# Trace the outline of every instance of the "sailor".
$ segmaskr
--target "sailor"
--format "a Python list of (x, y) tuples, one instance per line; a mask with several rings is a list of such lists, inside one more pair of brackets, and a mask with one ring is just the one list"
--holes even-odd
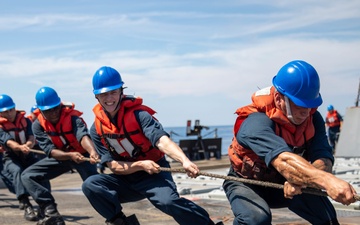
[[(16, 110), (16, 106), (11, 97), (5, 94), (0, 94), (0, 146), (4, 151), (3, 168), (1, 173), (9, 190), (14, 191), (19, 202), (19, 208), (24, 210), (24, 218), (29, 221), (35, 221), (38, 219), (35, 213), (32, 205), (29, 200), (29, 193), (21, 179), (21, 175), (23, 171), (38, 160), (30, 150), (34, 145), (35, 139), (31, 129), (32, 123), (29, 119), (25, 117), (25, 112), (20, 110)], [(45, 183), (49, 185), (49, 181)]]
[[(11, 193), (15, 194), (15, 190), (13, 186), (13, 181), (11, 174), (10, 174), (4, 170), (3, 169), (3, 163), (4, 149), (0, 144), (0, 178), (10, 193)], [(20, 209), (23, 209), (23, 206), (19, 206)]]
[(30, 110), (30, 114), (29, 114), (25, 117), (29, 118), (33, 123), (35, 121), (40, 113), (40, 111), (37, 107), (36, 105), (33, 105)]
[(229, 176), (266, 181), (284, 184), (284, 189), (282, 190), (229, 180), (224, 181), (223, 186), (235, 217), (233, 224), (271, 224), (272, 220), (270, 208), (288, 207), (292, 211), (312, 224), (339, 224), (334, 207), (327, 197), (307, 194), (302, 194), (302, 189), (307, 187), (324, 190), (330, 198), (347, 206), (355, 201), (354, 196), (356, 192), (350, 184), (336, 177), (332, 173), (334, 158), (326, 136), (324, 121), (317, 109), (322, 103), (322, 98), (319, 92), (320, 88), (320, 81), (317, 73), (313, 66), (303, 60), (295, 60), (284, 65), (272, 80), (273, 86), (260, 90), (252, 95), (252, 104), (237, 109), (236, 114), (238, 115), (234, 127), (234, 137), (228, 151), (231, 163)]
[(189, 176), (194, 178), (198, 176), (199, 170), (197, 166), (187, 158), (179, 146), (171, 140), (159, 122), (154, 116), (154, 110), (142, 104), (141, 98), (124, 94), (123, 80), (117, 70), (111, 67), (104, 66), (98, 69), (95, 73), (92, 80), (93, 86), (93, 92), (98, 102), (93, 109), (95, 116), (95, 121), (90, 129), (90, 133), (101, 159), (101, 163), (111, 170), (111, 174), (100, 174), (89, 177), (82, 185), (82, 190), (96, 211), (104, 217), (107, 225), (131, 225), (138, 224), (137, 220), (130, 221), (122, 212), (122, 203), (139, 201), (146, 198), (158, 209), (174, 218), (176, 222), (182, 225), (214, 225), (207, 212), (202, 208), (191, 201), (180, 197), (171, 174), (167, 172), (160, 172), (158, 167), (170, 167), (164, 156), (166, 154), (181, 164)]
[[(35, 96), (37, 107), (40, 111), (38, 119), (34, 121), (32, 128), (35, 136), (40, 148), (45, 152), (47, 156), (35, 164), (27, 168), (22, 174), (21, 178), (24, 185), (39, 206), (40, 210), (40, 219), (37, 225), (64, 225), (65, 223), (63, 218), (57, 210), (57, 205), (49, 187), (43, 185), (43, 183), (59, 176), (69, 171), (73, 168), (78, 172), (83, 180), (97, 173), (95, 165), (99, 157), (90, 138), (86, 124), (81, 116), (83, 113), (73, 108), (75, 104), (62, 102), (55, 90), (53, 88), (45, 86), (40, 88), (37, 92)], [(84, 157), (90, 157), (90, 161), (83, 161)]]
[(328, 138), (331, 146), (333, 150), (333, 153), (335, 150), (336, 142), (337, 142), (340, 132), (343, 119), (341, 115), (339, 114), (337, 110), (335, 110), (333, 105), (329, 105), (327, 108), (328, 111), (326, 117), (325, 121), (328, 128)]

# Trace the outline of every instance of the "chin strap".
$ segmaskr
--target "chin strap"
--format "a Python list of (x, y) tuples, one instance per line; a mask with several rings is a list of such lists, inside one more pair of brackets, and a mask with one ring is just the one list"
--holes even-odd
[(121, 102), (123, 98), (123, 93), (121, 89), (120, 96), (120, 97), (117, 105), (114, 111), (119, 109)]
[(287, 115), (287, 117), (293, 124), (298, 125), (300, 124), (296, 123), (292, 115), (290, 104), (289, 99), (288, 97), (284, 95), (286, 109)]

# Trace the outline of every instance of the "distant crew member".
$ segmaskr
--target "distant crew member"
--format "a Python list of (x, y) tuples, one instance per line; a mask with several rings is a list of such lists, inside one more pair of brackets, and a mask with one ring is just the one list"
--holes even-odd
[(329, 105), (327, 109), (328, 110), (326, 118), (326, 125), (328, 128), (328, 136), (329, 142), (333, 150), (333, 152), (335, 151), (336, 143), (338, 139), (340, 132), (343, 119), (341, 115), (334, 109), (333, 105)]
[(35, 121), (40, 113), (40, 111), (37, 107), (36, 105), (33, 105), (30, 110), (30, 114), (25, 117), (29, 118), (33, 123)]

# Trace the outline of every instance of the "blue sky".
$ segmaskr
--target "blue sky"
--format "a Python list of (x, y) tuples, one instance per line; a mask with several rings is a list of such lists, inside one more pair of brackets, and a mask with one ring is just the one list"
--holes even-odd
[(57, 1), (41, 0), (21, 1), (0, 1), (0, 92), (10, 95), (16, 103), (16, 108), (28, 111), (35, 102), (36, 91), (43, 86), (50, 86), (56, 90), (63, 101), (74, 102), (77, 109), (84, 112), (83, 117), (90, 125), (93, 120), (92, 108), (97, 103), (92, 93), (92, 76), (98, 68), (105, 65), (114, 67), (120, 72), (127, 88), (124, 92), (144, 98), (144, 103), (157, 111), (157, 117), (165, 127), (176, 126), (185, 126), (187, 120), (200, 119), (202, 125), (232, 125), (235, 119), (234, 113), (237, 108), (250, 103), (250, 95), (258, 89), (271, 85), (272, 78), (284, 64), (295, 59), (302, 59), (313, 65), (319, 73), (321, 82), (321, 92), (324, 102), (319, 111), (325, 116), (327, 105), (332, 104), (340, 113), (345, 114), (346, 108), (354, 105), (360, 78), (360, 0), (330, 1), (326, 0), (278, 1), (259, 1), (255, 0), (237, 1), (172, 1), (158, 0), (122, 1), (112, 0), (92, 1), (67, 0)]

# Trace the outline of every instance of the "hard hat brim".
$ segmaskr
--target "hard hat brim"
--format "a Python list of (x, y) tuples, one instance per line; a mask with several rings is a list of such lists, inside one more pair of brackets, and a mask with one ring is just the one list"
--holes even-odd
[(319, 107), (322, 103), (323, 102), (320, 92), (318, 96), (318, 97), (314, 99), (308, 100), (300, 99), (290, 95), (286, 95), (295, 105), (306, 108), (315, 108)]
[(1, 108), (0, 111), (1, 112), (2, 112), (15, 108), (15, 103), (14, 105), (6, 107)]
[(123, 83), (116, 85), (103, 88), (99, 89), (93, 90), (93, 93), (96, 95), (104, 93), (118, 89), (120, 89), (122, 87)]
[(51, 109), (60, 105), (61, 101), (56, 104), (44, 106), (41, 106), (37, 105), (37, 108), (41, 111), (43, 111)]

